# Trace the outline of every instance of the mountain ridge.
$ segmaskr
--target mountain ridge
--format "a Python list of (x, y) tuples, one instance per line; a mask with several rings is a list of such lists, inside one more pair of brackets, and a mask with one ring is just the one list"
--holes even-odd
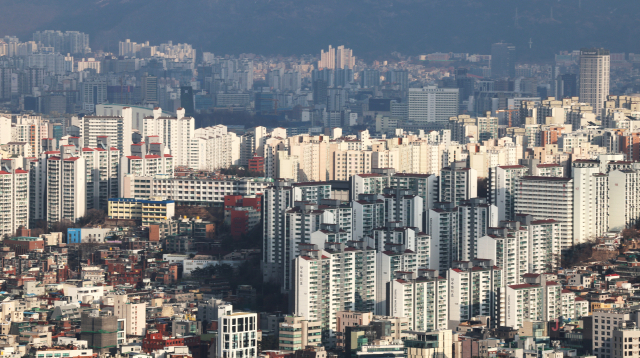
[[(0, 0), (0, 8), (10, 14), (0, 25), (0, 35), (18, 35), (23, 41), (30, 39), (33, 31), (49, 29), (82, 31), (90, 34), (92, 48), (117, 52), (117, 43), (128, 38), (137, 42), (149, 41), (154, 44), (170, 41), (193, 44), (198, 50), (224, 54), (237, 54), (247, 52), (269, 55), (315, 54), (328, 45), (344, 45), (353, 49), (356, 56), (375, 59), (395, 51), (410, 55), (434, 52), (451, 52), (489, 53), (491, 44), (502, 40), (516, 44), (519, 58), (548, 58), (559, 50), (569, 50), (593, 46), (609, 48), (612, 52), (640, 52), (640, 44), (636, 41), (640, 32), (634, 21), (640, 14), (640, 3), (623, 0), (528, 0), (354, 0), (350, 1), (274, 0), (88, 0)], [(529, 38), (533, 43), (532, 49), (528, 47)]]

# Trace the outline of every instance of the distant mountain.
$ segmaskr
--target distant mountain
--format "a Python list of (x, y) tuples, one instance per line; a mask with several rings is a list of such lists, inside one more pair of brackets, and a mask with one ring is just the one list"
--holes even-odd
[(34, 31), (47, 29), (84, 31), (91, 34), (91, 48), (117, 50), (117, 42), (129, 38), (135, 42), (150, 41), (153, 45), (168, 41), (192, 43), (197, 49), (222, 54), (247, 52), (284, 55), (316, 53), (330, 44), (351, 46), (357, 56), (373, 59), (396, 51), (412, 55), (439, 51), (490, 53), (490, 44), (502, 40), (515, 43), (520, 59), (550, 59), (554, 52), (589, 46), (607, 47), (614, 52), (640, 52), (640, 26), (636, 25), (640, 14), (640, 2), (627, 0), (314, 0), (0, 0), (0, 13), (4, 14), (0, 23), (0, 36), (17, 35), (24, 40), (29, 39)]

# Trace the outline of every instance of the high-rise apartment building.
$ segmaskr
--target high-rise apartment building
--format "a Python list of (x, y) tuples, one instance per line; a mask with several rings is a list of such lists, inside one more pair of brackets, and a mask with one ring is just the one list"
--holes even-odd
[(515, 46), (510, 43), (494, 43), (491, 48), (491, 75), (495, 78), (515, 78), (516, 76), (515, 72), (516, 50)]
[(493, 260), (479, 259), (475, 259), (468, 261), (457, 261), (453, 263), (453, 268), (449, 269), (447, 277), (449, 296), (449, 326), (455, 326), (461, 322), (470, 320), (474, 317), (479, 316), (489, 316), (493, 322), (496, 317), (496, 312), (495, 308), (498, 301), (498, 290), (502, 284), (502, 269), (494, 265)]
[(465, 161), (458, 161), (451, 164), (451, 165), (442, 169), (440, 174), (439, 193), (439, 202), (450, 202), (457, 206), (462, 201), (477, 197), (477, 170), (467, 167)]
[(262, 266), (265, 282), (272, 281), (277, 282), (281, 282), (283, 275), (282, 273), (285, 247), (284, 237), (285, 233), (285, 213), (287, 209), (293, 205), (293, 197), (292, 182), (289, 180), (278, 180), (271, 186), (265, 189), (263, 200), (263, 253)]
[(20, 169), (3, 168), (0, 172), (0, 193), (2, 193), (0, 197), (0, 236), (8, 235), (13, 236), (20, 227), (29, 228), (29, 175), (28, 171)]
[(450, 117), (454, 117), (458, 115), (459, 89), (445, 88), (437, 88), (435, 85), (421, 88), (409, 88), (409, 120), (421, 124), (434, 123), (448, 123)]
[(108, 137), (111, 141), (111, 145), (116, 148), (125, 155), (131, 155), (132, 133), (132, 111), (130, 107), (122, 109), (122, 116), (85, 116), (80, 119), (80, 136), (83, 140), (82, 147), (97, 148), (100, 138)]
[(498, 211), (498, 218), (500, 221), (507, 220), (514, 220), (515, 214), (515, 193), (517, 178), (528, 175), (529, 170), (526, 166), (518, 165), (500, 166), (490, 168), (489, 177), (490, 186), (488, 192), (489, 202), (497, 207)]
[(601, 111), (609, 94), (610, 86), (610, 51), (600, 48), (581, 49), (580, 56), (580, 82), (579, 93), (580, 101), (590, 104), (594, 109), (596, 116), (600, 117), (602, 115)]
[(561, 249), (569, 249), (573, 244), (573, 180), (570, 178), (525, 176), (517, 179), (515, 203), (515, 214), (528, 214), (533, 216), (535, 220), (545, 220), (552, 219), (560, 222), (561, 238)]
[[(176, 112), (176, 116), (163, 116), (160, 110), (154, 112), (153, 116), (144, 117), (144, 128), (142, 132), (144, 136), (157, 136), (160, 143), (165, 144), (170, 150), (170, 154), (174, 157), (174, 166), (186, 166), (190, 167), (199, 157), (196, 152), (198, 148), (198, 144), (195, 140), (195, 118), (186, 116), (184, 108), (179, 108)], [(126, 152), (125, 155), (130, 155)]]
[(448, 328), (449, 296), (447, 280), (440, 276), (438, 270), (429, 270), (421, 269), (418, 273), (397, 271), (392, 281), (387, 284), (386, 291), (388, 311), (390, 316), (409, 318), (410, 328), (417, 331), (431, 331)]
[(347, 245), (340, 243), (325, 243), (325, 248), (319, 250), (317, 245), (308, 245), (294, 261), (294, 312), (311, 320), (320, 320), (323, 332), (323, 342), (334, 340), (337, 329), (337, 312), (349, 310), (358, 311), (373, 311), (375, 306), (376, 284), (376, 250), (364, 247), (363, 242), (352, 242)]
[(608, 186), (608, 192), (609, 204), (608, 208), (609, 214), (609, 230), (622, 230), (627, 227), (636, 225), (640, 219), (640, 206), (638, 203), (640, 200), (637, 193), (640, 192), (640, 171), (631, 169), (623, 169), (610, 172), (608, 176), (609, 181)]
[(318, 63), (318, 69), (353, 69), (355, 65), (355, 58), (351, 49), (345, 48), (344, 46), (340, 46), (336, 49), (329, 45), (327, 53), (322, 49), (320, 55), (321, 59)]
[(609, 229), (609, 178), (607, 174), (600, 172), (600, 162), (592, 160), (575, 160), (572, 164), (572, 175), (574, 187), (573, 196), (573, 244), (579, 244), (594, 240)]
[(74, 222), (79, 218), (85, 215), (86, 209), (86, 169), (85, 158), (81, 157), (77, 154), (67, 152), (46, 158), (41, 164), (45, 167), (46, 196), (44, 196), (47, 222), (52, 223), (68, 220)]

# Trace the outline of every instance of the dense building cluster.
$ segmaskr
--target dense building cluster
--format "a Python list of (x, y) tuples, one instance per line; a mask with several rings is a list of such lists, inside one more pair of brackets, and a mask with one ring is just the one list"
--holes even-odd
[(600, 358), (635, 357), (638, 353), (638, 254), (640, 235), (640, 99), (636, 94), (638, 55), (613, 54), (599, 48), (559, 53), (552, 65), (520, 64), (513, 43), (493, 43), (490, 54), (440, 53), (411, 56), (393, 53), (387, 61), (366, 62), (343, 45), (314, 55), (269, 57), (251, 54), (217, 56), (210, 52), (198, 53), (190, 44), (119, 42), (118, 53), (91, 50), (88, 34), (45, 30), (34, 33), (31, 42), (7, 36), (0, 40), (0, 356), (43, 358), (109, 357), (156, 358), (497, 357), (563, 358), (590, 355)]

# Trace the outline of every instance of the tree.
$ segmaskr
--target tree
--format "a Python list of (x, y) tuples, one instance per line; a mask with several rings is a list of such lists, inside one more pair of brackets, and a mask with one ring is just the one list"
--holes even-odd
[(103, 225), (106, 218), (106, 214), (105, 211), (97, 209), (89, 209), (83, 217), (79, 218), (76, 222), (79, 227), (83, 227), (89, 225)]

